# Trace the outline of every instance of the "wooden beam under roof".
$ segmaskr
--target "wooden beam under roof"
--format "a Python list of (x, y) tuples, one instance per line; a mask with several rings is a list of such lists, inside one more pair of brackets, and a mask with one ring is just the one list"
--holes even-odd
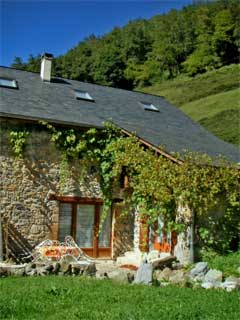
[[(161, 155), (178, 164), (183, 164), (184, 161), (181, 160), (174, 157), (165, 151), (164, 151), (152, 144), (142, 138), (141, 138), (136, 135), (136, 138), (144, 145), (150, 148), (156, 152), (156, 153)], [(130, 132), (125, 129), (121, 128), (121, 131), (125, 134), (129, 136), (133, 136), (134, 134)]]

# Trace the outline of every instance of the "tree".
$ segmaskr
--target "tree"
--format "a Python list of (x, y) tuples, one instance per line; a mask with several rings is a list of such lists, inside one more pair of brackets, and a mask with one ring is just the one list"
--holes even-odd
[(26, 69), (27, 71), (36, 72), (40, 72), (41, 60), (41, 56), (40, 54), (34, 57), (32, 54), (30, 54), (28, 60), (28, 61), (26, 65)]
[(93, 59), (93, 78), (95, 82), (100, 84), (123, 88), (130, 88), (128, 81), (125, 77), (124, 72), (126, 66), (124, 57), (122, 53), (122, 44), (121, 31), (119, 28), (115, 28), (111, 33), (102, 38), (102, 41), (99, 43), (98, 50), (94, 52)]
[(222, 66), (220, 60), (215, 51), (215, 48), (213, 44), (213, 36), (214, 30), (213, 13), (210, 6), (200, 6), (196, 11), (196, 20), (197, 18), (196, 29), (197, 37), (195, 50), (187, 58), (182, 64), (186, 72), (190, 75), (196, 75), (197, 73), (201, 73), (214, 68)]
[(238, 48), (234, 42), (234, 33), (235, 25), (233, 20), (231, 14), (230, 10), (226, 9), (219, 12), (214, 18), (215, 30), (212, 38), (215, 51), (219, 58), (220, 58), (221, 64), (225, 65), (237, 62), (236, 58), (238, 54)]
[(27, 66), (23, 63), (22, 58), (15, 56), (12, 65), (11, 63), (11, 67), (21, 70), (24, 70), (26, 67)]
[[(217, 1), (201, 1), (185, 7), (181, 11), (173, 10), (166, 14), (158, 15), (148, 20), (139, 19), (130, 22), (123, 28), (115, 28), (110, 32), (102, 37), (90, 36), (82, 41), (75, 47), (71, 49), (65, 54), (55, 58), (53, 64), (53, 75), (73, 79), (129, 89), (133, 89), (137, 87), (150, 85), (169, 78), (173, 78), (185, 72), (191, 76), (216, 68), (233, 63), (238, 63), (239, 59), (238, 49), (240, 45), (239, 35), (240, 29), (239, 19), (240, 11), (239, 0), (219, 0)], [(14, 67), (30, 71), (39, 72), (40, 66), (40, 56), (30, 56), (26, 64), (18, 56), (13, 63)]]

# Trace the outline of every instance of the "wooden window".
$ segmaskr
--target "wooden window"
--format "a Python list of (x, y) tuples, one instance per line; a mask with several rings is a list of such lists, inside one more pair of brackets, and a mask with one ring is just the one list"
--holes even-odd
[(104, 220), (102, 226), (100, 226), (103, 201), (100, 199), (89, 198), (71, 197), (63, 197), (53, 196), (52, 199), (59, 201), (59, 240), (64, 241), (65, 236), (70, 235), (72, 236), (78, 245), (84, 252), (93, 257), (111, 257), (111, 229), (112, 219), (111, 210)]
[(74, 90), (76, 99), (89, 101), (94, 102), (94, 100), (88, 92), (86, 92), (79, 90)]
[(147, 252), (150, 250), (157, 250), (160, 252), (168, 252), (172, 254), (177, 243), (177, 234), (175, 231), (169, 232), (166, 230), (164, 222), (159, 216), (158, 220), (154, 226), (150, 227), (146, 222), (146, 221), (143, 216), (140, 222), (139, 249), (143, 252)]
[(72, 205), (68, 203), (60, 203), (60, 210), (58, 210), (62, 213), (59, 216), (59, 239), (60, 241), (64, 241), (66, 235), (72, 235)]
[[(99, 240), (99, 247), (106, 248), (110, 246), (110, 242), (111, 240), (109, 231), (111, 228), (111, 212), (109, 211), (108, 215), (105, 217), (102, 226), (100, 227)], [(101, 221), (102, 209), (100, 212), (100, 223)]]
[(18, 84), (16, 80), (14, 79), (9, 79), (0, 77), (0, 87), (2, 87), (14, 89), (18, 89)]
[(93, 205), (86, 205), (80, 204), (78, 205), (77, 206), (77, 214), (76, 235), (76, 243), (77, 243), (79, 247), (84, 248), (92, 247), (93, 242), (93, 238), (95, 217), (95, 206)]

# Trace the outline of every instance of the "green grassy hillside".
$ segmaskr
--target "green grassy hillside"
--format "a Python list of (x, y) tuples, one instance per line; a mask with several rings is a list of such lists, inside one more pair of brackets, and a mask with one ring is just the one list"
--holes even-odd
[(150, 87), (141, 88), (140, 91), (162, 96), (174, 104), (180, 107), (182, 111), (221, 139), (240, 146), (240, 119), (239, 115), (240, 111), (240, 91), (239, 86), (240, 72), (239, 65), (231, 65), (217, 70), (211, 71), (193, 78), (187, 77), (180, 77), (173, 80), (163, 82)]
[(193, 119), (196, 121), (199, 121), (207, 117), (210, 118), (216, 116), (217, 114), (227, 110), (240, 110), (240, 89), (235, 89), (214, 95), (212, 95), (184, 104), (181, 108), (182, 112), (183, 111)]
[(233, 144), (240, 145), (240, 89), (236, 89), (199, 99), (183, 105), (180, 109), (183, 111), (193, 119), (198, 122), (208, 130), (223, 140), (224, 140)]
[(205, 118), (200, 121), (200, 124), (206, 128), (214, 134), (221, 139), (236, 145), (240, 146), (240, 110), (226, 110), (219, 113), (214, 116), (209, 118)]

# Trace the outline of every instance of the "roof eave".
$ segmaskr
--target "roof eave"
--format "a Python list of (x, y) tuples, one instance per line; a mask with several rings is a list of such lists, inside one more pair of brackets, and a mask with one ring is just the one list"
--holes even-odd
[(4, 112), (0, 112), (0, 117), (11, 118), (22, 120), (34, 121), (35, 122), (42, 121), (46, 121), (51, 123), (54, 124), (69, 125), (75, 127), (81, 127), (90, 128), (94, 127), (98, 129), (102, 129), (103, 127), (104, 126), (93, 125), (84, 123), (80, 123), (65, 121), (58, 120), (45, 118), (44, 119), (40, 117), (34, 117), (22, 116), (15, 114), (9, 114)]
[(165, 151), (154, 145), (149, 142), (138, 136), (134, 133), (132, 133), (123, 128), (120, 128), (123, 133), (129, 136), (136, 136), (137, 138), (141, 143), (155, 151), (156, 153), (161, 155), (167, 158), (175, 163), (179, 164), (183, 164), (185, 162), (182, 160), (178, 159), (175, 157), (174, 157)]

